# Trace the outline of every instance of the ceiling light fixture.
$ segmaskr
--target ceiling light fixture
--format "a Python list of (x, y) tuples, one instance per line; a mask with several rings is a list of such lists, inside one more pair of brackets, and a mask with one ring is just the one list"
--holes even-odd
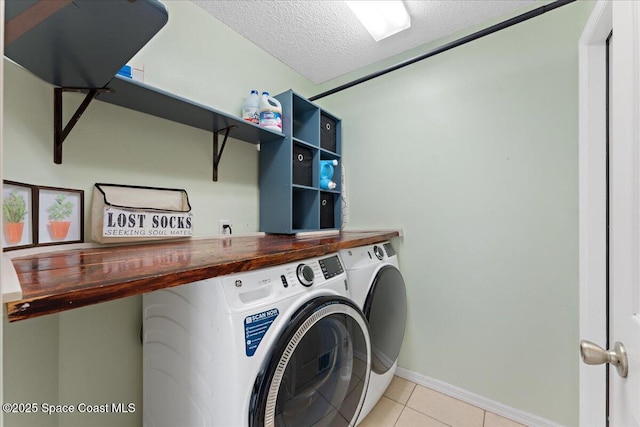
[(375, 40), (378, 41), (397, 33), (410, 27), (411, 23), (410, 17), (402, 1), (397, 0), (395, 1), (347, 1), (345, 2)]

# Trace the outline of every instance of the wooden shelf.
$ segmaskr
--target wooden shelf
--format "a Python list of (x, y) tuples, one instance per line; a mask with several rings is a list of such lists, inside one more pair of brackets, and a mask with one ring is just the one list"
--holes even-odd
[(7, 302), (7, 313), (9, 321), (16, 321), (113, 300), (228, 274), (258, 269), (319, 256), (345, 249), (386, 241), (399, 235), (398, 231), (365, 231), (303, 236), (285, 235), (243, 236), (238, 237), (184, 240), (158, 243), (57, 251), (16, 257), (11, 260), (22, 289), (22, 299)]

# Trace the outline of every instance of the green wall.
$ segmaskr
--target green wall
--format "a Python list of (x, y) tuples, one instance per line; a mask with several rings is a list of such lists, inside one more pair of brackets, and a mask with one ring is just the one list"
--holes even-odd
[[(54, 405), (58, 404), (59, 376), (58, 370), (60, 341), (57, 315), (53, 315), (10, 324), (7, 322), (6, 315), (3, 315), (3, 374), (2, 378), (3, 394), (3, 402), (16, 403), (37, 403), (38, 409), (42, 403)], [(58, 425), (58, 418), (57, 414), (49, 415), (40, 412), (33, 414), (4, 414), (4, 426), (46, 427)]]
[[(414, 372), (440, 380), (498, 402), (567, 425), (578, 425), (578, 377), (577, 76), (577, 41), (592, 3), (580, 2), (324, 99), (317, 102), (343, 119), (344, 154), (349, 192), (350, 229), (403, 227), (405, 236), (397, 242), (409, 294), (409, 322), (399, 365)], [(257, 152), (255, 146), (231, 140), (222, 158), (219, 183), (211, 183), (212, 134), (95, 101), (65, 142), (62, 166), (52, 164), (52, 88), (10, 62), (5, 60), (3, 177), (11, 180), (86, 190), (87, 221), (93, 183), (108, 182), (185, 188), (190, 196), (198, 236), (216, 234), (218, 218), (232, 219), (236, 233), (258, 230)], [(57, 418), (6, 417), (6, 425), (105, 425), (133, 426), (141, 424), (141, 349), (136, 340), (140, 319), (140, 297), (134, 297), (4, 326), (4, 400), (72, 403), (135, 402), (139, 412), (115, 419), (96, 416), (63, 415)], [(145, 69), (145, 82), (227, 112), (237, 113), (250, 88), (276, 93), (291, 88), (308, 97), (331, 87), (336, 82), (315, 86), (187, 1), (167, 1), (170, 22), (131, 62)], [(67, 118), (81, 98), (68, 93), (65, 97)]]
[(578, 424), (578, 59), (577, 42), (592, 5), (579, 2), (318, 101), (343, 119), (344, 157), (349, 193), (350, 227), (355, 229), (400, 227), (405, 231), (399, 246), (400, 264), (408, 286), (409, 306), (407, 329), (399, 366), (521, 410), (567, 425)]

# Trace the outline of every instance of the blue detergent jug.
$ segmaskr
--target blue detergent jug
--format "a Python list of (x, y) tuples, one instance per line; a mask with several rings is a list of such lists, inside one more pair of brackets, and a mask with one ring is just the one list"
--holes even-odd
[(335, 160), (320, 160), (320, 188), (327, 190), (334, 190), (338, 185), (332, 180), (334, 173), (334, 166), (338, 166), (338, 161), (334, 159)]

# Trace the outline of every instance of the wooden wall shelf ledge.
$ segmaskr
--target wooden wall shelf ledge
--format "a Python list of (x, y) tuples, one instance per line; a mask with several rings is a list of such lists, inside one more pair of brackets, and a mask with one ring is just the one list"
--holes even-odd
[[(3, 254), (3, 281), (16, 275), (21, 289), (21, 295), (13, 297), (3, 289), (3, 300), (6, 304), (9, 321), (21, 320), (104, 302), (233, 273), (258, 269), (319, 256), (341, 250), (385, 241), (401, 235), (398, 231), (350, 231), (324, 235), (271, 235), (241, 236), (225, 238), (197, 238), (186, 240), (130, 245), (90, 247), (42, 252), (22, 255), (17, 251), (11, 255)], [(6, 266), (12, 266), (15, 271), (6, 272)]]

